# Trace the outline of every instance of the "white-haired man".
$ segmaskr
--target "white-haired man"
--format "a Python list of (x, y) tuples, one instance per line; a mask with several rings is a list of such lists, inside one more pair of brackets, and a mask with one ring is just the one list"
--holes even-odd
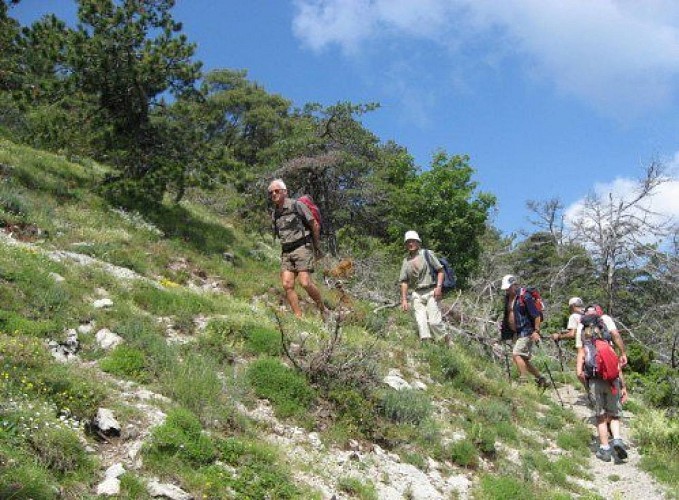
[(297, 279), (302, 286), (316, 304), (323, 317), (327, 317), (328, 312), (322, 300), (320, 292), (311, 278), (311, 274), (314, 270), (314, 248), (320, 249), (320, 227), (308, 207), (304, 204), (288, 197), (287, 188), (282, 179), (275, 179), (268, 185), (268, 194), (274, 205), (273, 221), (282, 246), (281, 263), (281, 281), (289, 304), (295, 316), (302, 317), (302, 311), (299, 304), (299, 298), (295, 290), (295, 283)]

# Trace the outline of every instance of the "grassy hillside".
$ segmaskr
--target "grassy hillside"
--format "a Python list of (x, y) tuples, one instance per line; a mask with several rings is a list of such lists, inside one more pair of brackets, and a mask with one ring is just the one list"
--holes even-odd
[[(249, 232), (246, 224), (190, 201), (143, 216), (111, 208), (95, 192), (107, 168), (88, 161), (77, 162), (0, 141), (0, 285), (0, 498), (94, 498), (109, 466), (123, 463), (119, 498), (150, 498), (147, 485), (155, 480), (174, 485), (197, 498), (323, 498), (336, 493), (339, 497), (378, 498), (390, 489), (417, 498), (416, 485), (402, 485), (394, 464), (410, 476), (419, 471), (449, 497), (472, 495), (476, 498), (566, 498), (591, 495), (581, 479), (591, 479), (587, 464), (591, 432), (583, 422), (531, 386), (515, 387), (508, 382), (502, 366), (491, 363), (460, 338), (453, 347), (419, 346), (409, 316), (388, 308), (373, 314), (371, 305), (323, 288), (330, 306), (347, 308), (339, 323), (323, 324), (312, 309), (299, 321), (282, 311), (282, 295), (278, 283), (278, 252), (271, 240)], [(123, 430), (120, 437), (106, 437), (94, 432), (89, 422), (101, 407), (112, 409)], [(78, 330), (79, 352), (68, 364), (53, 359), (47, 343), (66, 341), (69, 330)], [(411, 383), (412, 388), (397, 391), (381, 382), (391, 371)], [(115, 348), (103, 348), (95, 336), (106, 328), (122, 339)], [(96, 300), (111, 299), (108, 307), (95, 307)], [(458, 489), (451, 478), (468, 485)]]

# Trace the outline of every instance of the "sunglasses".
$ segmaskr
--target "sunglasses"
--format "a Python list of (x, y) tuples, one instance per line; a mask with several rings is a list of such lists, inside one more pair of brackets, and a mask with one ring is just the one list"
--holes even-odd
[(282, 189), (275, 189), (268, 191), (268, 193), (269, 195), (276, 194), (282, 191), (285, 191)]

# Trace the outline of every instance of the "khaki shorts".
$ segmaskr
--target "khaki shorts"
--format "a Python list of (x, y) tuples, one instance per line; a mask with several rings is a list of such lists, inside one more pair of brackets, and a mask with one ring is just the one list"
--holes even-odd
[(283, 252), (281, 256), (281, 270), (286, 271), (297, 272), (302, 271), (313, 272), (314, 257), (313, 246), (310, 242), (289, 252)]
[(534, 343), (530, 336), (517, 338), (513, 348), (512, 354), (520, 356), (526, 359), (530, 359), (532, 356), (532, 350)]
[(614, 382), (618, 388), (617, 394), (612, 394), (612, 388), (609, 381), (597, 379), (589, 379), (589, 392), (594, 404), (595, 417), (606, 415), (618, 418), (622, 415), (622, 405), (620, 401), (620, 397), (621, 393), (618, 381)]

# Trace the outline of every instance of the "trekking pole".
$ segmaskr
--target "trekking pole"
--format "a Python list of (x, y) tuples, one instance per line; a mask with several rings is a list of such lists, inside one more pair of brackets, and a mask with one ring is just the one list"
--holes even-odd
[[(546, 359), (544, 363), (545, 368), (555, 392), (557, 396), (562, 407), (563, 408), (565, 408), (565, 406), (556, 385), (551, 372), (548, 365), (548, 364)], [(540, 342), (540, 347), (542, 347), (542, 345)], [(544, 354), (544, 350), (543, 348), (543, 352)]]
[(563, 355), (562, 350), (560, 346), (560, 344), (558, 340), (554, 340), (554, 342), (556, 345), (558, 351), (558, 355), (560, 363), (561, 370), (562, 374), (564, 372)]
[(508, 379), (510, 382), (511, 380), (511, 373), (509, 363), (509, 357), (507, 351), (507, 342), (503, 340), (504, 352), (505, 363)]

